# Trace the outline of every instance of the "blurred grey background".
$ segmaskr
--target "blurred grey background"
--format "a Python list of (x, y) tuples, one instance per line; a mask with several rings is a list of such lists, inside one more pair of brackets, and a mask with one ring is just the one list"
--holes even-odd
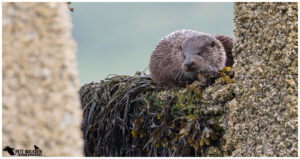
[(148, 66), (151, 53), (154, 49), (157, 43), (167, 34), (180, 29), (191, 29), (207, 33), (213, 33), (234, 36), (233, 29), (234, 29), (233, 16), (233, 3), (175, 3), (78, 3), (72, 2), (71, 6), (75, 9), (71, 14), (73, 23), (73, 36), (77, 42), (78, 46), (77, 59), (80, 81), (81, 85), (94, 81), (98, 82), (106, 77), (110, 74), (133, 75), (137, 71), (144, 71)]

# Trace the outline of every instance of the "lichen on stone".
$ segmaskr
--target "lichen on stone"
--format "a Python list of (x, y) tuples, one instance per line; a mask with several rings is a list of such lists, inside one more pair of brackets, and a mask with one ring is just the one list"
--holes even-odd
[(236, 41), (233, 48), (233, 53), (235, 60), (234, 68), (235, 74), (233, 87), (235, 95), (235, 99), (231, 102), (228, 116), (227, 121), (226, 131), (223, 137), (227, 139), (223, 149), (232, 149), (232, 156), (297, 156), (298, 150), (298, 138), (297, 134), (298, 126), (297, 100), (298, 80), (298, 28), (298, 3), (234, 3), (234, 21), (236, 25), (235, 31)]

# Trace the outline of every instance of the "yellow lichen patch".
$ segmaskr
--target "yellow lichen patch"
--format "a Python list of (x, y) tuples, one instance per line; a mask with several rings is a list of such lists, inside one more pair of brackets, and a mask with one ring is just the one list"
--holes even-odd
[(228, 83), (233, 83), (234, 81), (235, 80), (231, 79), (226, 82)]
[(190, 139), (189, 138), (188, 142), (191, 146), (193, 143), (194, 142)]
[(220, 72), (220, 77), (222, 77), (226, 76), (226, 73), (222, 72)]
[(157, 149), (160, 145), (160, 141), (158, 141), (155, 145), (155, 146)]
[(138, 118), (136, 118), (133, 123), (133, 124), (137, 124), (138, 120)]
[(231, 67), (225, 67), (220, 71), (225, 72), (229, 72), (231, 69)]
[(233, 79), (230, 78), (226, 73), (222, 72), (220, 72), (220, 77), (215, 80), (215, 83), (226, 84), (233, 83), (234, 82)]
[(224, 78), (225, 80), (229, 80), (230, 78), (227, 74)]
[(188, 121), (192, 121), (196, 119), (195, 115), (188, 115), (187, 117)]
[(194, 81), (189, 87), (188, 89), (193, 91), (195, 93), (195, 97), (197, 98), (201, 97), (202, 92), (201, 89), (200, 84), (199, 86), (199, 81)]
[(199, 73), (197, 76), (198, 78), (199, 79), (203, 77), (203, 75)]
[(155, 84), (150, 84), (150, 87), (153, 88), (155, 87)]
[(138, 134), (137, 131), (133, 130), (132, 129), (131, 134), (133, 137), (137, 137)]
[(175, 128), (175, 124), (174, 123), (170, 126), (173, 128)]
[(206, 145), (210, 145), (210, 141), (209, 138), (204, 138), (204, 141)]
[(188, 84), (186, 84), (186, 88), (189, 89), (190, 89), (190, 85)]
[(200, 145), (201, 147), (204, 146), (204, 139), (201, 139), (200, 141)]
[(139, 137), (142, 138), (144, 137), (144, 133), (142, 133), (144, 132), (140, 133)]

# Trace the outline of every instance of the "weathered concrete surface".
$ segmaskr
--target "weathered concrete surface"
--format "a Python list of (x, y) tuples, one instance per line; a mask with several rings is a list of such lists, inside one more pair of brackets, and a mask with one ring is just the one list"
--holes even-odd
[(297, 112), (298, 80), (298, 50), (298, 27), (297, 23), (298, 19), (297, 12), (298, 12), (297, 3), (235, 3), (234, 10), (235, 17), (234, 19), (236, 26), (235, 30), (236, 40), (233, 51), (236, 62), (234, 66), (235, 74), (235, 91), (236, 97), (231, 103), (228, 116), (229, 121), (225, 136), (227, 143), (222, 150), (233, 150), (232, 156), (297, 156), (298, 150), (298, 116)]
[[(76, 45), (71, 36), (71, 22), (68, 7), (66, 3), (3, 3), (3, 12), (2, 23), (3, 35), (2, 39), (3, 53), (3, 81), (2, 85), (3, 89), (2, 126), (2, 145), (12, 147), (16, 149), (34, 149), (34, 144), (43, 150), (43, 156), (82, 156), (82, 139), (80, 129), (82, 115), (79, 104), (79, 98), (77, 93), (79, 86), (75, 57), (76, 55)], [(3, 152), (3, 156), (8, 156), (8, 152)]]

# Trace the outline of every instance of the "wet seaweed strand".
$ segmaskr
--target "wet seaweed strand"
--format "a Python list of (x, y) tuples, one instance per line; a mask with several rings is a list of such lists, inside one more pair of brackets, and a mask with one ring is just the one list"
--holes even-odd
[[(218, 125), (216, 121), (217, 116), (209, 114), (204, 114), (201, 105), (201, 91), (196, 82), (183, 89), (166, 90), (152, 82), (148, 75), (139, 73), (134, 76), (124, 76), (116, 75), (107, 78), (99, 83), (91, 83), (86, 85), (81, 88), (80, 93), (83, 115), (82, 129), (85, 143), (84, 150), (86, 156), (205, 156), (205, 150), (211, 145), (216, 146), (223, 130)], [(227, 79), (226, 69), (225, 74), (221, 75), (219, 79), (223, 84), (233, 83)]]

